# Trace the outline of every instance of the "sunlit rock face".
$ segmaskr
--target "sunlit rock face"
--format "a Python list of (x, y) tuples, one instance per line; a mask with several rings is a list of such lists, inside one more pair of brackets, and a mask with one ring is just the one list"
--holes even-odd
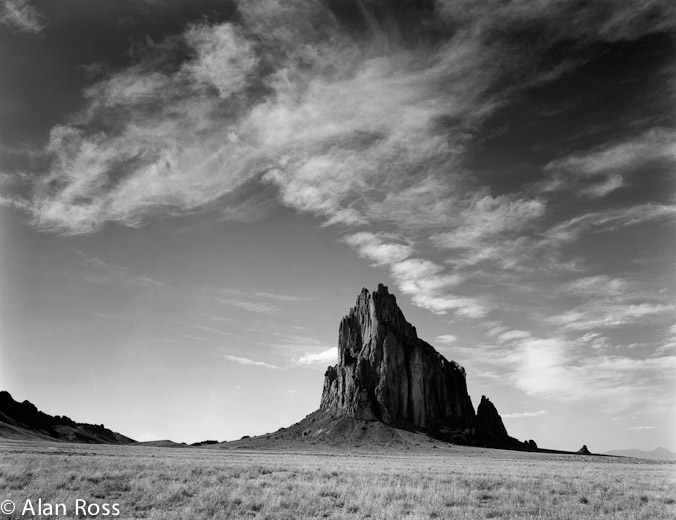
[(395, 296), (389, 293), (387, 287), (381, 285), (372, 293), (363, 288), (357, 299), (356, 304), (342, 320), (339, 329), (339, 363), (326, 371), (320, 410), (338, 414), (344, 414), (358, 420), (379, 420), (388, 425), (421, 429), (467, 441), (473, 436), (476, 417), (467, 389), (464, 369), (454, 361), (448, 361), (429, 344), (417, 337), (416, 329), (407, 321), (397, 305)]

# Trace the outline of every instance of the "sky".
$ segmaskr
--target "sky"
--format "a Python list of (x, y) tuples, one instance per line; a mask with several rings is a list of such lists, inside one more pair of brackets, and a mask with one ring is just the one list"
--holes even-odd
[(335, 363), (339, 323), (362, 289), (387, 284), (420, 337), (465, 368), (474, 406), (486, 394), (497, 407), (511, 436), (549, 448), (575, 450), (586, 444), (592, 452), (626, 448), (676, 450), (675, 166), (676, 162), (676, 7), (672, 1), (448, 0), (253, 0), (244, 2), (208, 0), (4, 0), (0, 12), (0, 388), (46, 412), (100, 424), (138, 440), (231, 440), (291, 425), (319, 407), (325, 368)]

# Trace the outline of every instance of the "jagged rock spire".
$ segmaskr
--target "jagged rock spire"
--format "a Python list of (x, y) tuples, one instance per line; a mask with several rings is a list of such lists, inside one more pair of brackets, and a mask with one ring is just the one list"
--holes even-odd
[(470, 437), (475, 423), (475, 413), (467, 390), (464, 369), (455, 362), (447, 360), (430, 345), (418, 338), (415, 327), (407, 322), (394, 297), (381, 283), (373, 294), (364, 288), (359, 295), (355, 305), (341, 322), (339, 330), (339, 363), (327, 370), (321, 404), (322, 410), (365, 420), (377, 420), (396, 426), (419, 428), (452, 436)]

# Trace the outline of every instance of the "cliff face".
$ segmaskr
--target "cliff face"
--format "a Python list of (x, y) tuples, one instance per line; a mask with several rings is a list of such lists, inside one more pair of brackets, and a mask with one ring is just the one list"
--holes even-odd
[(362, 420), (379, 420), (388, 425), (422, 429), (449, 437), (459, 436), (467, 440), (472, 435), (476, 420), (475, 413), (467, 390), (464, 369), (453, 361), (448, 361), (430, 345), (417, 337), (416, 328), (407, 322), (396, 303), (396, 299), (382, 284), (373, 294), (363, 288), (355, 305), (341, 322), (339, 330), (339, 363), (327, 369), (321, 403), (321, 410)]

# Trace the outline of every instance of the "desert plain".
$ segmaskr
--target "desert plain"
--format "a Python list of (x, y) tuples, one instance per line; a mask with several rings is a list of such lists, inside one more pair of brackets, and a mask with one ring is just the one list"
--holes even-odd
[(74, 513), (75, 500), (84, 500), (89, 504), (119, 504), (119, 518), (132, 519), (323, 519), (524, 519), (676, 519), (676, 463), (627, 458), (515, 451), (457, 446), (428, 439), (389, 446), (272, 445), (267, 449), (247, 447), (247, 440), (209, 447), (113, 446), (15, 440), (0, 440), (0, 501), (13, 500), (17, 510), (1, 518), (52, 518), (56, 516), (21, 514), (26, 501), (65, 505), (68, 514), (58, 518), (78, 518)]

